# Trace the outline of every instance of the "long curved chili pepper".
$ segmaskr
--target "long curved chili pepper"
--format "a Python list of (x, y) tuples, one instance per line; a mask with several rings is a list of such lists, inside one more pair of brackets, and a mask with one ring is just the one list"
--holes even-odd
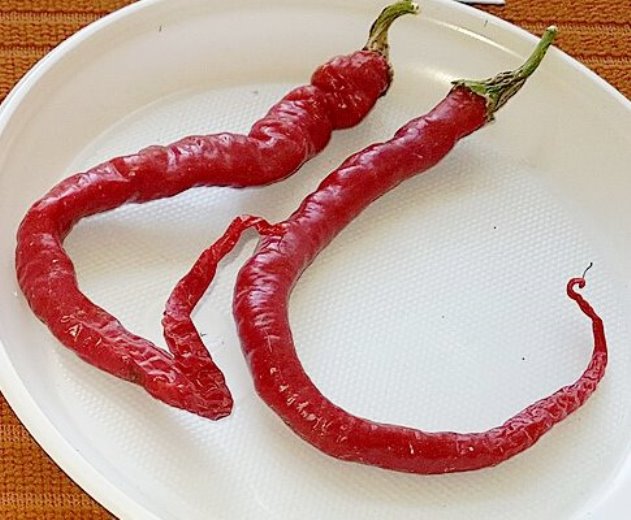
[[(429, 432), (407, 427), (373, 422), (350, 414), (324, 397), (306, 374), (296, 354), (288, 319), (288, 300), (296, 280), (317, 255), (345, 226), (374, 200), (406, 179), (433, 166), (463, 137), (482, 127), (509, 98), (515, 94), (538, 65), (555, 36), (556, 28), (549, 28), (525, 66), (485, 81), (458, 81), (448, 96), (429, 113), (406, 124), (388, 142), (373, 145), (352, 156), (326, 178), (287, 220), (273, 225), (252, 217), (236, 221), (218, 243), (234, 244), (243, 230), (255, 226), (261, 234), (261, 240), (253, 256), (240, 271), (234, 295), (234, 312), (243, 349), (253, 376), (257, 393), (295, 433), (323, 452), (337, 458), (404, 472), (431, 474), (473, 470), (496, 465), (532, 446), (539, 438), (585, 402), (603, 376), (607, 362), (607, 349), (602, 320), (576, 290), (585, 286), (584, 277), (570, 279), (566, 293), (592, 321), (594, 348), (590, 364), (576, 382), (531, 405), (498, 427), (481, 433)], [(178, 285), (169, 302), (167, 312), (188, 296), (198, 299), (210, 282), (219, 259), (215, 246), (211, 246)]]
[(63, 248), (62, 241), (79, 219), (132, 202), (139, 203), (175, 195), (195, 186), (220, 186), (243, 187), (267, 184), (285, 178), (326, 146), (333, 130), (353, 126), (362, 120), (391, 84), (391, 73), (388, 57), (387, 31), (394, 20), (404, 14), (417, 12), (417, 5), (409, 0), (402, 0), (384, 9), (371, 28), (368, 42), (363, 50), (332, 59), (314, 72), (310, 84), (292, 90), (244, 135), (226, 133), (188, 137), (167, 146), (152, 146), (132, 155), (116, 158), (62, 181), (32, 206), (22, 221), (17, 234), (16, 265), (19, 284), (32, 309), (60, 341), (89, 363), (121, 378), (139, 384), (155, 397), (167, 403), (215, 420), (229, 414), (233, 401), (221, 373), (204, 347), (192, 348), (170, 341), (171, 354), (126, 330), (117, 319), (88, 299), (79, 289), (73, 264)]

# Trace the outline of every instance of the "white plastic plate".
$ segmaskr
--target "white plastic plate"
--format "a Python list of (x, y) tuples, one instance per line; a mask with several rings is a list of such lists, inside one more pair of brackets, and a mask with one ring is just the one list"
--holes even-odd
[[(564, 295), (566, 281), (594, 261), (585, 292), (605, 320), (612, 358), (604, 383), (587, 405), (522, 455), (492, 470), (437, 477), (405, 475), (330, 459), (299, 440), (255, 396), (231, 318), (231, 292), (236, 272), (255, 246), (253, 237), (223, 264), (211, 292), (196, 314), (196, 322), (237, 399), (233, 415), (215, 423), (155, 402), (140, 389), (93, 369), (56, 342), (29, 310), (15, 282), (13, 262), (15, 229), (29, 205), (63, 177), (113, 156), (189, 134), (229, 130), (242, 132), (290, 87), (307, 81), (312, 70), (329, 57), (361, 47), (383, 0), (361, 2), (286, 0), (223, 2), (211, 0), (141, 1), (88, 27), (50, 54), (23, 80), (2, 106), (0, 125), (0, 382), (7, 399), (44, 449), (88, 492), (122, 519), (463, 519), (624, 518), (631, 505), (631, 292), (628, 281), (631, 264), (631, 104), (606, 83), (555, 48), (521, 94), (498, 114), (497, 122), (465, 141), (431, 173), (412, 179), (375, 203), (329, 247), (300, 280), (291, 302), (291, 318), (301, 360), (322, 391), (350, 411), (372, 418), (425, 428), (470, 431), (492, 427), (535, 400), (574, 380), (588, 363), (592, 340), (588, 321)], [(168, 292), (205, 246), (214, 241), (235, 214), (250, 213), (281, 220), (347, 155), (374, 141), (386, 139), (407, 120), (428, 110), (445, 95), (453, 78), (484, 77), (520, 64), (537, 39), (502, 21), (450, 1), (425, 0), (421, 17), (398, 20), (390, 38), (396, 76), (393, 88), (359, 127), (336, 134), (327, 150), (289, 180), (260, 190), (197, 189), (170, 200), (128, 207), (81, 222), (66, 241), (85, 291), (134, 331), (161, 343), (160, 316)]]

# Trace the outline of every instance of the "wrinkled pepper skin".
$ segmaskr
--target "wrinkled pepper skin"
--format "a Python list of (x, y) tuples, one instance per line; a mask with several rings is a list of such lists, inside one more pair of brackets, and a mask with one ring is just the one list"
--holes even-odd
[(167, 304), (165, 319), (174, 311), (190, 335), (198, 335), (189, 315), (214, 277), (218, 263), (234, 246), (245, 229), (255, 228), (261, 236), (257, 249), (240, 271), (234, 292), (233, 309), (242, 346), (258, 395), (297, 435), (321, 451), (335, 458), (416, 474), (437, 474), (475, 470), (494, 466), (527, 449), (555, 425), (577, 409), (589, 398), (604, 375), (607, 362), (607, 346), (602, 320), (577, 290), (585, 285), (584, 275), (567, 282), (567, 294), (591, 320), (594, 344), (591, 362), (576, 382), (529, 406), (496, 428), (477, 433), (427, 432), (415, 428), (379, 423), (350, 414), (323, 396), (305, 372), (296, 353), (288, 317), (289, 298), (296, 281), (322, 250), (355, 218), (375, 200), (407, 179), (433, 167), (463, 138), (484, 126), (503, 105), (520, 89), (542, 60), (558, 30), (550, 26), (526, 63), (519, 68), (482, 81), (458, 81), (443, 101), (427, 114), (407, 123), (387, 142), (372, 145), (350, 157), (324, 179), (317, 189), (305, 198), (297, 210), (286, 220), (272, 225), (258, 217), (246, 216), (235, 219), (222, 237), (204, 251), (191, 269), (176, 286)]
[(473, 470), (497, 465), (530, 447), (545, 433), (586, 401), (604, 374), (607, 361), (606, 343), (602, 321), (574, 288), (585, 284), (583, 277), (568, 282), (567, 293), (592, 320), (595, 345), (591, 364), (577, 382), (528, 407), (498, 427), (481, 433), (427, 432), (413, 428), (374, 422), (348, 413), (322, 395), (305, 372), (297, 356), (288, 319), (288, 301), (296, 281), (324, 247), (354, 218), (373, 201), (406, 179), (430, 168), (449, 152), (458, 140), (479, 128), (486, 122), (485, 100), (465, 89), (457, 88), (429, 114), (406, 124), (389, 142), (374, 145), (351, 157), (337, 170), (328, 176), (288, 220), (264, 229), (258, 249), (240, 272), (235, 290), (234, 311), (243, 350), (253, 376), (256, 391), (263, 400), (296, 434), (321, 451), (336, 458), (408, 473), (435, 474)]
[(244, 135), (226, 133), (188, 137), (167, 146), (152, 146), (132, 155), (112, 159), (85, 172), (71, 176), (54, 187), (28, 210), (17, 232), (16, 267), (19, 285), (33, 311), (61, 342), (91, 364), (114, 375), (142, 386), (153, 396), (168, 404), (216, 420), (231, 413), (232, 399), (221, 372), (213, 362), (203, 345), (184, 346), (177, 336), (177, 327), (172, 327), (173, 337), (166, 340), (175, 349), (166, 352), (147, 340), (131, 333), (113, 316), (89, 300), (80, 290), (72, 262), (63, 247), (63, 240), (80, 219), (130, 203), (140, 203), (176, 195), (195, 186), (227, 186), (237, 188), (265, 185), (287, 177), (326, 146), (333, 130), (353, 126), (364, 118), (390, 85), (391, 73), (387, 57), (378, 52), (364, 50), (335, 58), (316, 70), (309, 84), (292, 90)]

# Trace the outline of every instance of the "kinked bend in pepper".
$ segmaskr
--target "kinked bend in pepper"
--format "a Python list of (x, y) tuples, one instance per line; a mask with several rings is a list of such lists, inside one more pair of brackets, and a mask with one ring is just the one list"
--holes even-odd
[(576, 382), (526, 408), (500, 426), (481, 433), (428, 432), (408, 427), (378, 423), (349, 414), (322, 395), (305, 372), (296, 354), (288, 319), (288, 301), (295, 282), (322, 249), (354, 218), (373, 201), (406, 179), (430, 168), (442, 159), (460, 139), (481, 128), (510, 97), (515, 94), (538, 65), (555, 36), (556, 28), (550, 27), (526, 64), (518, 69), (485, 81), (457, 81), (448, 96), (427, 114), (406, 124), (387, 142), (373, 145), (350, 157), (336, 170), (330, 174), (287, 220), (271, 225), (259, 218), (245, 217), (235, 220), (224, 236), (204, 252), (188, 275), (178, 283), (167, 305), (166, 316), (185, 301), (192, 308), (211, 281), (218, 260), (230, 250), (244, 229), (254, 226), (262, 236), (255, 253), (240, 271), (234, 295), (234, 313), (244, 353), (251, 371), (257, 393), (291, 429), (310, 444), (333, 457), (409, 473), (432, 474), (472, 470), (496, 465), (533, 445), (542, 435), (584, 403), (603, 376), (607, 361), (607, 350), (602, 321), (575, 288), (585, 285), (583, 277), (569, 280), (567, 294), (593, 322), (594, 353), (588, 367)]
[(360, 122), (389, 87), (391, 80), (388, 52), (387, 31), (394, 20), (404, 14), (417, 12), (418, 6), (409, 0), (402, 0), (386, 8), (372, 26), (366, 48), (348, 55), (337, 57), (315, 70), (309, 84), (292, 90), (244, 135), (226, 133), (188, 137), (167, 146), (152, 146), (132, 155), (116, 158), (62, 181), (31, 207), (21, 223), (17, 236), (16, 265), (19, 284), (32, 309), (60, 341), (89, 363), (121, 378), (139, 384), (155, 397), (167, 403), (212, 419), (218, 419), (231, 413), (232, 399), (221, 372), (214, 364), (203, 344), (167, 340), (171, 353), (126, 330), (116, 318), (89, 300), (79, 289), (73, 264), (61, 244), (78, 219), (130, 203), (139, 203), (175, 195), (195, 186), (218, 186), (243, 187), (268, 184), (285, 178), (325, 147), (333, 130), (350, 127)]

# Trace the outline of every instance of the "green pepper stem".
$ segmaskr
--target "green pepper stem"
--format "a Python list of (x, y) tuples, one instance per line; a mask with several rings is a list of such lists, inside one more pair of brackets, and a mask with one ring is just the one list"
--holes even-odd
[(383, 9), (379, 16), (372, 25), (369, 33), (369, 37), (364, 49), (382, 54), (387, 59), (389, 54), (388, 31), (393, 22), (402, 15), (409, 14), (417, 14), (419, 11), (419, 5), (409, 0), (401, 0)]
[(558, 32), (556, 26), (550, 26), (545, 32), (535, 49), (522, 66), (512, 71), (503, 72), (494, 77), (484, 80), (460, 80), (452, 82), (455, 87), (465, 87), (486, 99), (488, 120), (493, 120), (495, 113), (512, 97), (519, 91), (526, 81), (538, 67), (555, 38)]

